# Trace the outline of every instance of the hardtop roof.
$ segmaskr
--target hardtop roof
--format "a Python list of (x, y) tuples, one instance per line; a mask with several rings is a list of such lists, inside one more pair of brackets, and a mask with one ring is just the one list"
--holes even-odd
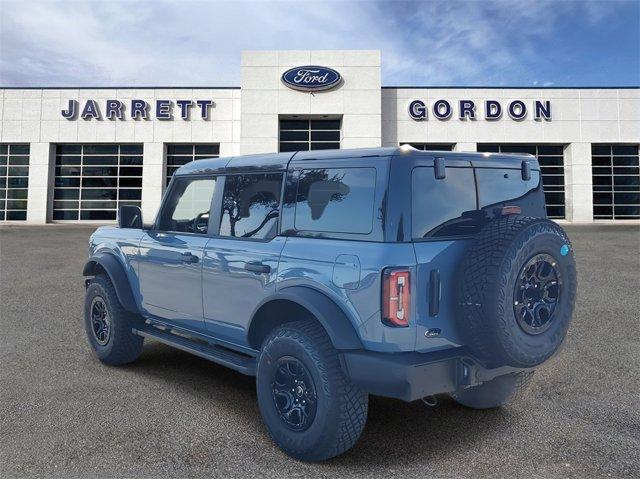
[(287, 169), (290, 163), (318, 160), (335, 160), (372, 157), (388, 157), (399, 160), (409, 157), (415, 159), (421, 156), (450, 158), (461, 160), (470, 160), (474, 166), (515, 167), (521, 166), (516, 161), (528, 160), (534, 162), (533, 167), (538, 168), (536, 157), (526, 153), (491, 153), (469, 152), (433, 151), (424, 151), (409, 147), (379, 147), (373, 148), (320, 150), (245, 155), (205, 159), (190, 162), (179, 168), (174, 174), (178, 175), (199, 174), (214, 174), (251, 171), (255, 172), (266, 171), (283, 171)]

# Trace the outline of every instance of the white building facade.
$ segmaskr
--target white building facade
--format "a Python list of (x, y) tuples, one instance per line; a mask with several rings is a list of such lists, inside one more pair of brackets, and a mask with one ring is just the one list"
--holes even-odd
[[(88, 222), (114, 221), (119, 204), (140, 204), (147, 219), (154, 217), (170, 175), (183, 163), (207, 157), (315, 149), (412, 145), (418, 149), (497, 152), (526, 152), (536, 155), (540, 161), (549, 217), (570, 222), (638, 222), (640, 218), (640, 177), (638, 154), (640, 139), (640, 89), (632, 88), (461, 88), (381, 86), (381, 57), (379, 51), (254, 51), (241, 54), (242, 81), (238, 88), (124, 88), (2, 89), (0, 98), (0, 221), (9, 223)], [(333, 74), (333, 84), (310, 92), (303, 82), (321, 83)]]

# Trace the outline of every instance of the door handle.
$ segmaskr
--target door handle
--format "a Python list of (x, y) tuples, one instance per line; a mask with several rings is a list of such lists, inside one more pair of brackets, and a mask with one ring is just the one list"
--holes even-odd
[(259, 262), (248, 262), (250, 263), (245, 263), (244, 268), (245, 270), (254, 272), (259, 273), (270, 273), (271, 269), (270, 265), (265, 265)]
[(440, 273), (438, 269), (430, 270), (429, 289), (429, 316), (437, 316), (439, 312), (441, 295), (441, 286)]
[(181, 254), (181, 258), (182, 262), (187, 263), (196, 263), (200, 260), (199, 259), (196, 255), (194, 255), (190, 252), (185, 252)]

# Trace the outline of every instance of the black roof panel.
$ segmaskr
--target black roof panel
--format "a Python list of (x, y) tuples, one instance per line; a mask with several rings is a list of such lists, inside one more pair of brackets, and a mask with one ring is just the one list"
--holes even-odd
[(375, 148), (302, 151), (298, 152), (258, 154), (219, 158), (202, 159), (188, 163), (177, 170), (175, 174), (179, 175), (192, 174), (216, 174), (253, 171), (282, 171), (286, 170), (290, 162), (321, 160), (334, 160), (373, 157), (393, 157), (397, 161), (403, 158), (432, 157), (440, 157), (471, 161), (472, 165), (478, 167), (519, 167), (523, 160), (531, 161), (531, 166), (534, 170), (539, 168), (536, 158), (528, 154), (490, 153), (435, 151), (423, 151), (408, 147), (381, 147)]

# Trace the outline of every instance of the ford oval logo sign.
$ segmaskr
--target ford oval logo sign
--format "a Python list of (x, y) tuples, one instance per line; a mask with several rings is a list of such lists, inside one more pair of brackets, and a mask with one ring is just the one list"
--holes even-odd
[(300, 66), (288, 70), (284, 72), (281, 78), (283, 83), (290, 88), (303, 91), (319, 91), (331, 89), (339, 84), (342, 79), (340, 74), (336, 71), (330, 68), (319, 66)]

